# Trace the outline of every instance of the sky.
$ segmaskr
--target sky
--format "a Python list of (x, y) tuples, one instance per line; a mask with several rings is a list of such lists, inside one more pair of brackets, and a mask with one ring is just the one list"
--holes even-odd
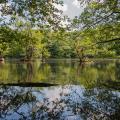
[(64, 2), (64, 6), (61, 7), (60, 5), (59, 8), (60, 9), (62, 10), (64, 15), (68, 15), (70, 18), (74, 18), (75, 16), (79, 16), (83, 9), (80, 5), (80, 3), (76, 0), (63, 0)]

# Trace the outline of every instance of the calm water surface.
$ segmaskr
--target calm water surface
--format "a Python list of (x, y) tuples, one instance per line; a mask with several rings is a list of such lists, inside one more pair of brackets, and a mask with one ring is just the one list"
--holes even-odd
[(79, 64), (76, 60), (50, 60), (45, 63), (41, 63), (40, 61), (25, 63), (15, 62), (11, 61), (0, 64), (0, 120), (120, 120), (120, 60), (94, 60), (94, 62), (87, 63), (83, 64)]

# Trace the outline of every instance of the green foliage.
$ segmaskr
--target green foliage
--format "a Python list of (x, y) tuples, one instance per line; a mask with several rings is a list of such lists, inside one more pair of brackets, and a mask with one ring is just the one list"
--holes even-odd
[[(1, 39), (1, 44), (0, 42), (1, 46), (0, 48), (3, 55), (14, 57), (18, 57), (22, 56), (27, 57), (27, 53), (30, 54), (29, 52), (31, 52), (32, 56), (30, 57), (39, 57), (42, 52), (43, 49), (45, 45), (41, 42), (43, 37), (42, 33), (39, 31), (32, 30), (30, 31), (31, 35), (28, 35), (28, 31), (21, 31), (13, 30), (9, 28), (3, 28), (2, 26), (1, 31), (1, 35), (0, 33)], [(33, 51), (28, 51), (31, 49)]]
[(58, 5), (62, 5), (64, 3), (60, 0), (29, 0), (23, 0), (17, 1), (19, 0), (13, 0), (7, 1), (5, 0), (4, 2), (0, 2), (1, 7), (2, 6), (0, 10), (2, 16), (0, 16), (0, 17), (9, 16), (9, 21), (4, 20), (4, 24), (14, 25), (13, 24), (15, 23), (16, 19), (22, 20), (24, 22), (28, 22), (30, 23), (32, 27), (36, 27), (34, 26), (41, 28), (46, 24), (51, 27), (56, 28), (58, 27), (61, 19), (60, 15), (57, 13), (61, 13), (61, 11), (54, 5), (60, 4)]
[(67, 60), (58, 60), (55, 62), (51, 61), (50, 63), (43, 63), (39, 61), (34, 62), (30, 62), (22, 64), (18, 62), (13, 64), (14, 63), (6, 62), (6, 64), (0, 64), (0, 79), (2, 82), (3, 83), (13, 83), (22, 82), (20, 83), (26, 82), (53, 83), (63, 85), (68, 84), (72, 84), (83, 85), (85, 88), (89, 89), (93, 88), (97, 86), (104, 86), (109, 80), (114, 82), (115, 80), (116, 82), (120, 80), (120, 76), (119, 75), (120, 69), (118, 69), (119, 65), (120, 65), (120, 61), (102, 60), (101, 62), (99, 61), (86, 63), (80, 64), (79, 62), (75, 62), (75, 61), (71, 63), (71, 61)]
[[(80, 59), (91, 56), (96, 57), (114, 57), (120, 54), (120, 42), (119, 44), (120, 36), (119, 10), (119, 3), (115, 0), (111, 1), (107, 0), (103, 2), (82, 0), (83, 1), (88, 2), (84, 10), (79, 17), (74, 17), (71, 28), (77, 29), (74, 31), (68, 31), (62, 28), (56, 30), (52, 28), (59, 28), (61, 18), (57, 19), (58, 15), (54, 16), (59, 13), (53, 4), (64, 4), (60, 0), (56, 1), (45, 1), (33, 1), (23, 0), (19, 2), (11, 0), (14, 2), (8, 3), (10, 2), (4, 3), (1, 9), (2, 17), (6, 15), (10, 15), (10, 20), (8, 20), (8, 25), (5, 21), (5, 25), (2, 24), (3, 20), (1, 23), (0, 32), (0, 53), (4, 56), (19, 57), (23, 57), (27, 59), (30, 59), (38, 57), (44, 59), (49, 57), (54, 58), (73, 58), (77, 57)], [(18, 7), (14, 6), (17, 5)]]
[(72, 25), (73, 28), (78, 29), (79, 27), (80, 31), (76, 38), (75, 39), (80, 42), (77, 42), (79, 47), (80, 46), (81, 46), (85, 48), (84, 50), (84, 54), (92, 54), (97, 57), (113, 57), (119, 55), (119, 49), (120, 31), (120, 26), (119, 19), (120, 11), (119, 6), (120, 4), (118, 0), (111, 0), (97, 1), (87, 0), (83, 0), (81, 1), (86, 2), (86, 6), (84, 9), (84, 10), (79, 17), (75, 17), (73, 20)]

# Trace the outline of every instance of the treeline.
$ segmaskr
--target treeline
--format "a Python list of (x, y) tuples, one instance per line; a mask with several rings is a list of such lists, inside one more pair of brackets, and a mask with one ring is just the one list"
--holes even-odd
[[(117, 36), (118, 31), (114, 32), (111, 33), (110, 31), (105, 29), (107, 27), (112, 27), (108, 25), (104, 25), (106, 26), (100, 26), (96, 28), (82, 31), (69, 31), (69, 32), (62, 29), (58, 31), (42, 30), (35, 30), (31, 29), (28, 31), (20, 31), (6, 27), (1, 27), (0, 30), (0, 52), (2, 56), (6, 57), (19, 58), (23, 58), (25, 57), (29, 59), (34, 58), (44, 58), (42, 59), (51, 58), (69, 58), (96, 57), (114, 57), (119, 55), (120, 47), (119, 41), (107, 42), (103, 44), (102, 42), (105, 42), (107, 36), (109, 40), (110, 38), (111, 40), (111, 34), (114, 34), (114, 36)], [(116, 26), (119, 30), (120, 27)], [(108, 34), (106, 37), (106, 33)]]
[[(120, 2), (117, 0), (102, 0), (104, 1), (81, 0), (80, 5), (85, 2), (86, 6), (80, 16), (74, 18), (69, 21), (68, 17), (62, 17), (62, 11), (57, 8), (56, 5), (62, 5), (65, 3), (61, 0), (45, 1), (31, 1), (23, 0), (18, 2), (18, 1), (11, 0), (11, 2), (5, 1), (0, 2), (1, 7), (0, 12), (1, 12), (0, 21), (0, 56), (26, 59), (39, 58), (45, 59), (48, 58), (78, 58), (82, 60), (86, 57), (115, 57), (120, 55), (120, 8), (119, 10)], [(65, 19), (69, 24), (65, 26), (67, 27), (63, 27), (61, 21), (64, 22)]]

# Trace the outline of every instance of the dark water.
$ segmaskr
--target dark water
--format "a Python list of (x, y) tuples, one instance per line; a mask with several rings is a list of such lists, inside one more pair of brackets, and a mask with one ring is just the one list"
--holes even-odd
[(42, 63), (39, 61), (29, 63), (11, 62), (7, 62), (0, 65), (0, 120), (60, 120), (116, 120), (120, 120), (120, 60), (96, 60), (93, 62), (83, 64), (79, 64), (76, 60), (50, 60), (46, 63)]

